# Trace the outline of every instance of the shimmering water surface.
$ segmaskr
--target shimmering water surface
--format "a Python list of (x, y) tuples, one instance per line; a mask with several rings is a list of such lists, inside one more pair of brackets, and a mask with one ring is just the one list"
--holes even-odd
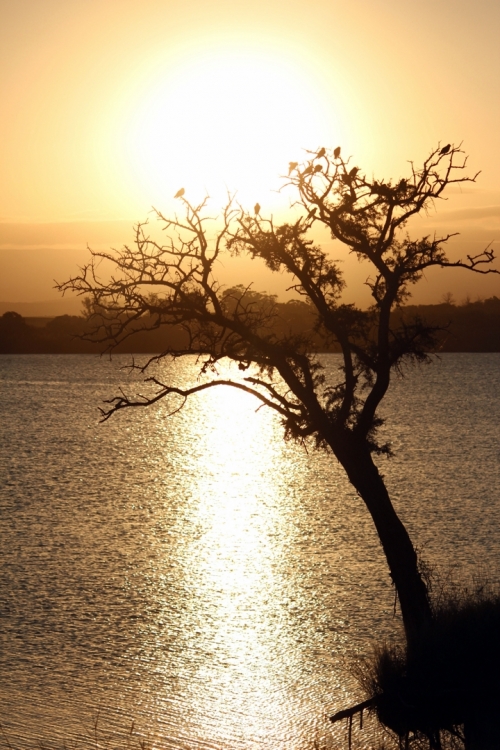
[[(99, 426), (96, 406), (120, 387), (139, 388), (120, 368), (127, 358), (101, 359), (91, 356), (5, 356), (0, 357), (1, 579), (1, 725), (14, 746), (74, 744), (90, 732), (98, 711), (104, 732), (125, 736), (132, 724), (157, 748), (307, 748), (339, 745), (344, 729), (333, 735), (324, 716), (362, 697), (348, 666), (380, 640), (397, 637), (400, 624), (393, 616), (394, 595), (380, 548), (366, 510), (330, 456), (283, 443), (280, 423), (250, 396), (224, 387), (206, 392), (167, 420), (168, 404), (121, 414)], [(404, 381), (396, 380), (384, 409), (395, 458), (380, 463), (399, 513), (428, 562), (445, 570), (458, 565), (463, 576), (478, 570), (497, 581), (500, 576), (500, 354), (448, 354), (427, 367), (409, 371)], [(196, 369), (193, 361), (174, 367), (180, 384), (194, 380)], [(359, 746), (371, 745), (369, 729), (356, 737)], [(323, 358), (331, 372), (339, 365), (334, 354)]]

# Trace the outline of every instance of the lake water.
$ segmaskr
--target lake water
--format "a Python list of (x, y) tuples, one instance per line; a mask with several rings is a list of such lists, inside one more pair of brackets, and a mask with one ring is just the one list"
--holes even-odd
[[(97, 406), (123, 386), (131, 390), (140, 386), (120, 368), (129, 358), (100, 359), (92, 356), (0, 356), (1, 645), (0, 747), (78, 746), (133, 747), (145, 739), (154, 748), (295, 749), (342, 746), (346, 727), (331, 729), (326, 716), (363, 698), (352, 674), (352, 664), (383, 640), (399, 637), (400, 630), (387, 568), (367, 512), (331, 456), (284, 443), (279, 422), (250, 396), (224, 387), (203, 393), (170, 419), (167, 404), (119, 414), (104, 424), (98, 424)], [(500, 354), (446, 354), (431, 365), (409, 370), (404, 381), (395, 380), (384, 408), (395, 457), (380, 463), (396, 506), (427, 562), (454, 576), (487, 575), (493, 581), (500, 580)], [(194, 360), (176, 367), (175, 376), (182, 383), (195, 379)], [(357, 747), (370, 747), (375, 739), (371, 727), (354, 733)], [(337, 355), (326, 355), (324, 363), (332, 373), (338, 365)], [(97, 716), (97, 743), (92, 740)]]

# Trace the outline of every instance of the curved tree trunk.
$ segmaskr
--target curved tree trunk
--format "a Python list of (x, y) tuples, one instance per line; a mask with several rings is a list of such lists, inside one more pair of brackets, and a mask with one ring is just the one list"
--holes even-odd
[(407, 643), (409, 650), (421, 630), (430, 623), (432, 616), (427, 588), (419, 572), (417, 555), (407, 531), (394, 509), (384, 482), (371, 456), (368, 445), (344, 445), (340, 453), (335, 445), (335, 453), (345, 470), (351, 482), (365, 503), (372, 517), (388, 563), (391, 577), (395, 585), (401, 608)]

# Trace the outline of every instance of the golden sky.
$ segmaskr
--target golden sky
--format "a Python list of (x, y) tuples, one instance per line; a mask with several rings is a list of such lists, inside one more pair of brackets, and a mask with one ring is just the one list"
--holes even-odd
[[(278, 210), (276, 191), (289, 160), (300, 160), (305, 149), (341, 146), (365, 172), (381, 177), (404, 176), (410, 159), (420, 163), (437, 143), (463, 142), (473, 171), (482, 170), (477, 185), (456, 193), (422, 224), (463, 233), (456, 248), (480, 250), (490, 239), (500, 245), (500, 53), (499, 49), (500, 5), (496, 0), (397, 0), (255, 0), (251, 3), (217, 0), (0, 0), (0, 300), (23, 301), (55, 299), (52, 278), (64, 278), (85, 256), (85, 246), (119, 245), (131, 237), (128, 227), (147, 216), (153, 204), (167, 212), (175, 207), (172, 196), (181, 185), (193, 197), (209, 192), (217, 208), (227, 188), (238, 191), (239, 200), (251, 207), (258, 199), (264, 212)], [(461, 272), (448, 272), (444, 281), (439, 274), (424, 281), (415, 299), (438, 302), (442, 293), (500, 295), (499, 277), (476, 280)]]

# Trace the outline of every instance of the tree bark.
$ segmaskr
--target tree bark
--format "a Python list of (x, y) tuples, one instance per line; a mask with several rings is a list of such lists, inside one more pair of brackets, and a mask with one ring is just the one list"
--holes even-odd
[(427, 588), (419, 572), (417, 555), (407, 531), (394, 509), (382, 477), (374, 463), (368, 446), (359, 443), (352, 445), (347, 440), (340, 451), (337, 444), (334, 451), (345, 470), (351, 482), (365, 503), (373, 520), (387, 560), (391, 577), (395, 585), (400, 604), (408, 649), (410, 649), (421, 631), (431, 622), (432, 616)]

